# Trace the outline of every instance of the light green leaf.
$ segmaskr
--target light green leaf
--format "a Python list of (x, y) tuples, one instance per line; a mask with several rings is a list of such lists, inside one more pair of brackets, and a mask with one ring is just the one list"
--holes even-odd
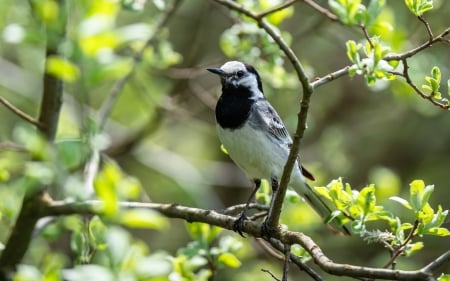
[(406, 200), (400, 197), (396, 196), (392, 196), (390, 197), (389, 198), (389, 199), (399, 203), (405, 207), (405, 208), (413, 210), (412, 209), (412, 208), (409, 202)]
[(434, 185), (430, 185), (426, 186), (423, 193), (422, 200), (421, 209), (425, 207), (426, 204), (428, 204), (428, 201), (430, 197), (434, 190)]
[(405, 250), (405, 255), (408, 256), (417, 251), (421, 250), (424, 246), (423, 242), (415, 242), (417, 243), (412, 243), (408, 244)]
[(343, 214), (342, 211), (338, 210), (334, 210), (329, 216), (324, 219), (324, 221), (326, 224), (329, 223)]
[(118, 166), (112, 162), (106, 163), (103, 169), (97, 176), (94, 181), (94, 188), (97, 195), (104, 203), (104, 207), (103, 211), (105, 215), (110, 216), (114, 215), (117, 212), (118, 208), (117, 202), (119, 201), (117, 191), (116, 189), (117, 185), (122, 178), (122, 174)]
[(155, 211), (147, 209), (133, 209), (131, 210), (126, 210), (122, 211), (119, 217), (119, 222), (124, 225), (129, 227), (138, 228), (162, 229), (168, 226), (167, 219), (160, 214)]
[(228, 151), (227, 150), (223, 144), (221, 144), (220, 148), (223, 153), (227, 155), (228, 155)]
[(369, 185), (371, 186), (364, 187), (360, 192), (357, 198), (356, 202), (359, 206), (363, 212), (364, 215), (366, 215), (372, 211), (373, 211), (376, 202), (375, 193), (375, 189), (373, 185)]
[(432, 69), (431, 73), (433, 78), (437, 80), (439, 83), (441, 79), (441, 72), (439, 68), (440, 67), (434, 66)]
[(47, 73), (51, 74), (56, 77), (66, 82), (74, 82), (79, 76), (79, 70), (77, 66), (68, 60), (58, 56), (51, 56), (47, 58), (46, 69)]
[(440, 281), (450, 281), (450, 274), (441, 274), (441, 276), (439, 276), (437, 280)]
[(435, 228), (431, 228), (424, 232), (424, 234), (432, 235), (437, 236), (450, 236), (450, 232), (447, 228), (439, 227), (433, 227)]
[(431, 10), (433, 7), (433, 0), (405, 0), (405, 3), (408, 8), (414, 15), (419, 16), (420, 16), (427, 11)]
[(193, 240), (198, 240), (207, 242), (206, 241), (210, 234), (210, 225), (204, 223), (194, 222), (192, 223), (187, 223), (185, 224), (188, 231)]
[(98, 216), (94, 216), (89, 222), (88, 226), (90, 239), (92, 246), (97, 250), (102, 250), (106, 249), (107, 245), (105, 243), (104, 239), (107, 228)]
[(428, 85), (423, 84), (421, 87), (423, 89), (428, 91), (433, 92), (433, 89)]
[(238, 258), (234, 255), (230, 253), (223, 253), (219, 255), (218, 260), (221, 263), (228, 267), (233, 268), (237, 268), (241, 266), (241, 263)]
[(331, 201), (332, 201), (332, 199), (329, 193), (330, 193), (328, 188), (324, 187), (325, 186), (321, 186), (319, 187), (314, 187), (314, 191), (321, 196), (326, 198)]
[(415, 212), (419, 211), (422, 205), (422, 198), (425, 186), (425, 184), (423, 180), (415, 180), (410, 183), (410, 203), (412, 207)]
[(447, 82), (447, 88), (448, 86), (447, 91), (448, 95), (450, 95), (450, 79), (448, 79)]
[(347, 54), (347, 55), (351, 62), (356, 63), (359, 61), (359, 57), (358, 52), (361, 47), (361, 44), (357, 44), (355, 41), (351, 40), (350, 40), (346, 42)]

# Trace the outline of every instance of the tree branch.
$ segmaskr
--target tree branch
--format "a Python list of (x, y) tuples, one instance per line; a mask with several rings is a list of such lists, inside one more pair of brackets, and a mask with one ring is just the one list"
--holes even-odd
[(410, 77), (409, 72), (409, 68), (406, 57), (401, 60), (403, 64), (403, 72), (401, 73), (393, 73), (396, 75), (402, 76), (406, 81), (407, 84), (410, 85), (417, 94), (424, 99), (429, 100), (432, 104), (437, 106), (447, 111), (450, 107), (448, 104), (444, 104), (437, 101), (433, 98), (432, 94), (428, 95), (421, 91), (414, 83)]
[[(435, 269), (450, 259), (450, 253), (446, 253), (422, 269), (412, 271), (384, 269), (335, 263), (325, 255), (318, 245), (308, 236), (304, 234), (290, 231), (281, 231), (274, 237), (270, 238), (269, 242), (282, 252), (284, 251), (284, 245), (290, 245), (297, 244), (303, 247), (312, 257), (315, 263), (325, 271), (333, 275), (354, 277), (359, 278), (369, 278), (389, 280), (420, 281), (420, 280), (427, 281), (433, 280), (431, 271)], [(235, 217), (226, 215), (213, 210), (208, 210), (183, 206), (175, 204), (143, 203), (139, 202), (120, 202), (119, 207), (130, 209), (136, 208), (151, 209), (156, 211), (169, 218), (176, 218), (184, 220), (188, 222), (200, 222), (221, 227), (229, 230), (233, 230)], [(104, 204), (98, 200), (92, 200), (81, 202), (71, 202), (57, 201), (49, 202), (36, 213), (37, 217), (80, 214), (101, 215)], [(250, 221), (246, 221), (243, 226), (243, 231), (255, 237), (260, 237), (260, 232), (261, 224)], [(294, 257), (291, 252), (290, 257)], [(319, 276), (316, 280), (321, 280)]]
[(267, 273), (275, 280), (278, 281), (282, 281), (274, 275), (270, 270), (266, 269), (262, 268), (264, 269), (261, 269), (262, 272)]
[(431, 262), (426, 266), (422, 268), (422, 271), (430, 273), (432, 273), (440, 267), (446, 263), (450, 262), (450, 249), (443, 254)]
[(278, 11), (285, 9), (294, 4), (299, 0), (289, 0), (273, 8), (266, 11), (260, 13), (255, 16), (260, 19)]
[[(305, 264), (301, 259), (302, 258), (291, 253), (290, 254), (290, 260), (302, 271), (303, 271), (316, 281), (324, 281), (324, 279), (315, 271), (310, 267)], [(269, 243), (276, 249), (282, 253), (283, 249), (284, 245), (278, 240), (273, 238), (270, 238)]]
[(419, 21), (421, 21), (424, 25), (428, 34), (429, 38), (429, 42), (432, 42), (433, 38), (433, 34), (431, 28), (429, 24), (423, 17), (424, 16), (418, 16)]
[(1, 103), (7, 108), (19, 117), (28, 122), (32, 124), (38, 128), (42, 128), (43, 126), (41, 123), (29, 115), (19, 109), (12, 104), (6, 99), (5, 98), (0, 96), (0, 103)]
[[(46, 191), (47, 186), (41, 186), (36, 188), (30, 188), (26, 190), (17, 219), (0, 258), (0, 280), (5, 272), (13, 270), (22, 259), (28, 249), (32, 238), (32, 234), (37, 221), (39, 218), (37, 214), (42, 206), (52, 199)], [(48, 142), (53, 142), (55, 138), (57, 129), (62, 102), (63, 88), (63, 81), (60, 79), (46, 72), (43, 77), (43, 93), (42, 95), (38, 123), (41, 124), (38, 128), (40, 132), (44, 135)], [(60, 14), (58, 12), (58, 27), (46, 27), (46, 34), (47, 38), (46, 47), (46, 59), (51, 56), (58, 55), (58, 45), (60, 41), (54, 42), (48, 38), (52, 37), (61, 39), (65, 36), (66, 18), (64, 0), (58, 0)]]
[(324, 76), (320, 78), (318, 78), (311, 82), (311, 86), (315, 89), (327, 83), (345, 75), (348, 74), (349, 70), (350, 70), (350, 66), (347, 66), (343, 68), (331, 73)]
[(417, 229), (419, 225), (419, 221), (416, 219), (413, 226), (410, 231), (408, 235), (402, 244), (396, 249), (392, 252), (392, 256), (388, 262), (383, 266), (383, 268), (387, 268), (392, 265), (394, 268), (396, 261), (396, 259), (403, 253), (406, 246), (415, 236), (415, 232)]
[(325, 16), (332, 21), (341, 23), (338, 17), (333, 13), (332, 12), (316, 3), (312, 0), (303, 0), (303, 2), (309, 6)]
[(434, 43), (439, 42), (443, 42), (445, 41), (445, 37), (450, 34), (450, 27), (447, 27), (444, 31), (435, 37), (431, 39), (417, 47), (403, 53), (398, 54), (394, 54), (388, 55), (383, 58), (383, 60), (389, 61), (396, 60), (400, 61), (400, 60), (411, 57), (423, 50), (427, 48), (432, 46)]

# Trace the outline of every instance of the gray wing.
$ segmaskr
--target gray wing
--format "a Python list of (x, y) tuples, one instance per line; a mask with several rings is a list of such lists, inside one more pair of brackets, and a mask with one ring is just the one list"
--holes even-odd
[(269, 133), (272, 137), (276, 138), (280, 142), (289, 146), (292, 144), (292, 140), (281, 119), (275, 109), (271, 106), (267, 100), (263, 99), (258, 99), (255, 103), (252, 108), (251, 116), (249, 120), (251, 126), (258, 129), (263, 130)]
[[(286, 145), (289, 150), (292, 144), (292, 140), (281, 119), (278, 114), (268, 101), (264, 99), (260, 99), (255, 102), (252, 108), (252, 112), (250, 116), (249, 123), (254, 128), (266, 131), (271, 136), (278, 140), (282, 144)], [(315, 181), (314, 176), (301, 165), (299, 165), (301, 171), (303, 175), (310, 180)]]

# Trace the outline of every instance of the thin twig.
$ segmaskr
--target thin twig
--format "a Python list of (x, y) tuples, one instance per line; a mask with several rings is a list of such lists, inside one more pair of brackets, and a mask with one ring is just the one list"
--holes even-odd
[(374, 49), (374, 45), (371, 39), (367, 29), (365, 25), (361, 24), (360, 27), (361, 28), (366, 39), (368, 41), (371, 48)]
[(415, 220), (414, 224), (408, 235), (403, 243), (393, 252), (391, 257), (389, 261), (383, 266), (383, 268), (387, 268), (395, 263), (397, 258), (403, 253), (406, 246), (415, 236), (415, 230), (416, 232), (418, 225), (419, 227), (419, 221), (417, 220)]
[(273, 279), (277, 281), (282, 281), (274, 275), (270, 270), (262, 268), (261, 271), (269, 274)]
[[(310, 276), (313, 280), (318, 281), (324, 281), (324, 279), (314, 270), (303, 262), (300, 257), (297, 256), (291, 253), (290, 254), (290, 259), (299, 269), (299, 270), (303, 271)], [(269, 241), (272, 246), (273, 247), (279, 251), (282, 252), (284, 247), (283, 243), (276, 239), (271, 238)]]
[(329, 19), (336, 22), (340, 22), (339, 18), (333, 13), (327, 9), (321, 6), (312, 0), (303, 0), (303, 2), (320, 13), (324, 15)]
[(418, 16), (419, 21), (420, 21), (424, 24), (429, 37), (429, 42), (431, 46), (433, 40), (433, 36), (434, 37), (430, 26), (428, 22), (429, 21), (427, 21), (422, 17), (424, 16)]
[(5, 107), (11, 111), (19, 117), (28, 122), (39, 128), (41, 128), (45, 125), (42, 124), (37, 120), (19, 109), (12, 104), (6, 99), (5, 98), (0, 96), (0, 103), (2, 103)]
[(348, 74), (349, 70), (350, 70), (350, 66), (347, 66), (343, 68), (331, 73), (324, 76), (320, 78), (318, 78), (311, 82), (311, 86), (315, 89), (329, 82), (345, 75)]
[(271, 14), (287, 8), (297, 2), (299, 0), (289, 0), (277, 6), (266, 11), (260, 13), (255, 16), (260, 19), (267, 16)]
[(403, 71), (401, 74), (397, 73), (393, 73), (401, 76), (406, 80), (406, 83), (412, 87), (416, 93), (424, 99), (429, 100), (432, 104), (437, 106), (447, 111), (450, 107), (448, 104), (444, 104), (439, 102), (434, 99), (432, 95), (428, 95), (422, 92), (414, 83), (410, 77), (408, 69), (409, 69), (408, 63), (406, 58), (401, 59), (403, 66)]
[(398, 54), (394, 54), (388, 55), (383, 58), (383, 60), (390, 61), (395, 60), (399, 61), (403, 59), (411, 57), (423, 50), (429, 47), (433, 44), (437, 42), (445, 42), (445, 40), (447, 39), (443, 38), (450, 34), (450, 27), (447, 27), (444, 31), (435, 37), (414, 48), (408, 51)]

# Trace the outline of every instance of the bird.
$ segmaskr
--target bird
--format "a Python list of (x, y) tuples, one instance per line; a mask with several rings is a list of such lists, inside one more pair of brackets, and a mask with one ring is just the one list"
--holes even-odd
[[(221, 81), (222, 91), (215, 108), (216, 126), (218, 137), (230, 157), (254, 184), (254, 188), (243, 210), (233, 224), (233, 230), (243, 236), (243, 225), (248, 218), (246, 214), (249, 203), (260, 186), (262, 178), (271, 182), (273, 194), (276, 190), (290, 151), (292, 140), (284, 124), (276, 110), (267, 100), (264, 95), (261, 77), (253, 66), (240, 61), (228, 61), (221, 66), (207, 68), (208, 71), (219, 76)], [(314, 181), (314, 176), (302, 166), (298, 157), (291, 174), (289, 185), (323, 218), (327, 218), (332, 211), (307, 183), (305, 177)], [(334, 222), (333, 228), (339, 228), (338, 232), (349, 234), (349, 231), (338, 223)]]

